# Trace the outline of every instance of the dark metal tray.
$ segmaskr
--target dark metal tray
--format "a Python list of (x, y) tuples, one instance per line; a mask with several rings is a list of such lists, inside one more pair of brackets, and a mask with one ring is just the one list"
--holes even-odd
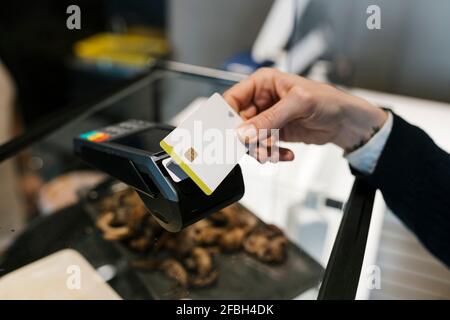
[[(134, 270), (154, 299), (175, 299), (179, 298), (202, 299), (292, 299), (311, 288), (318, 285), (322, 277), (323, 269), (318, 263), (305, 252), (289, 241), (286, 261), (280, 265), (268, 264), (259, 261), (244, 252), (229, 254), (218, 253), (216, 260), (219, 270), (219, 277), (217, 283), (204, 288), (195, 288), (188, 291), (182, 291), (175, 285), (174, 281), (168, 278), (159, 271), (146, 271)], [(98, 205), (100, 200), (117, 192), (127, 187), (119, 182), (108, 181), (82, 195), (82, 205), (95, 221), (99, 214)], [(123, 244), (119, 242), (113, 242), (123, 258), (130, 260), (145, 257), (153, 257), (149, 254), (138, 254), (130, 250)]]

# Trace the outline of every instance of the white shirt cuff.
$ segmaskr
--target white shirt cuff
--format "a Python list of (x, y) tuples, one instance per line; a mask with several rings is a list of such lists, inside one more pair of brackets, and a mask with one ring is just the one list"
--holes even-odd
[(393, 124), (393, 115), (389, 112), (387, 120), (383, 126), (365, 145), (358, 149), (346, 155), (345, 159), (346, 158), (351, 166), (357, 170), (365, 174), (372, 174), (375, 169), (382, 152), (391, 132)]

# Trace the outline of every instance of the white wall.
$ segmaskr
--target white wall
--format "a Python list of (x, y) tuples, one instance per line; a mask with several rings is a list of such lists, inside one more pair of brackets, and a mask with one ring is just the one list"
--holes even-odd
[(273, 0), (169, 0), (169, 35), (171, 42), (174, 47), (175, 59), (184, 62), (212, 67), (217, 67), (234, 53), (250, 49), (264, 20)]
[[(330, 17), (336, 27), (336, 44), (340, 52), (352, 59), (356, 66), (356, 85), (385, 91), (418, 96), (435, 100), (441, 100), (450, 101), (450, 22), (450, 0), (435, 0), (431, 1), (413, 0), (315, 0), (322, 2), (328, 8)], [(378, 4), (381, 9), (381, 15), (382, 29), (378, 31), (370, 31), (365, 26), (367, 16), (366, 9), (370, 4)]]
[[(362, 87), (438, 100), (450, 101), (450, 0), (311, 0), (321, 4), (328, 14), (334, 27), (336, 48), (339, 53), (349, 58), (356, 67), (355, 85)], [(233, 53), (250, 48), (271, 5), (272, 0), (170, 0), (169, 21), (170, 37), (175, 49), (175, 59), (186, 62), (213, 67), (217, 67)], [(380, 5), (382, 12), (382, 29), (378, 31), (371, 31), (366, 28), (366, 9), (371, 4)]]

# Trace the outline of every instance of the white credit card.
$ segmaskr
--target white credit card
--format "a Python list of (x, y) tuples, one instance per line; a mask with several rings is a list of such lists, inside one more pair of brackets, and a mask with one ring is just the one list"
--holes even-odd
[(160, 142), (161, 147), (167, 152), (178, 165), (200, 188), (207, 195), (211, 195), (247, 152), (247, 148), (237, 137), (236, 130), (244, 121), (236, 112), (223, 98), (220, 94), (215, 93), (182, 121), (182, 123)]

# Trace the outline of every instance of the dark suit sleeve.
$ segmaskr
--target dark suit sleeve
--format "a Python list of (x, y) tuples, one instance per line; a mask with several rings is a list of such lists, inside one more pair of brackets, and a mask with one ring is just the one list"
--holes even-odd
[(418, 237), (421, 241), (431, 252), (448, 266), (450, 266), (450, 155), (438, 147), (428, 135), (421, 129), (410, 124), (395, 114), (392, 130), (377, 164), (374, 173), (369, 176), (360, 175), (357, 171), (352, 170), (355, 175), (362, 176), (372, 185), (381, 191), (388, 206)]

